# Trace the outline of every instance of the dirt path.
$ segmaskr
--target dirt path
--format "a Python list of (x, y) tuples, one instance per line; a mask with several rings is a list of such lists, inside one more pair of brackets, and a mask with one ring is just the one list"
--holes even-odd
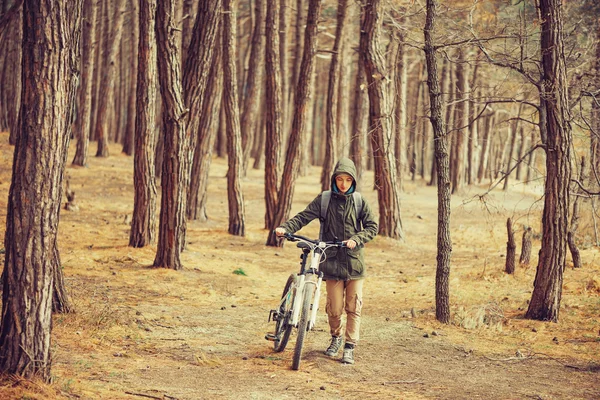
[[(408, 240), (402, 244), (380, 237), (368, 245), (369, 278), (366, 284), (362, 335), (354, 366), (346, 366), (321, 354), (329, 339), (325, 314), (321, 310), (316, 330), (309, 334), (300, 371), (290, 371), (294, 336), (284, 353), (274, 353), (263, 335), (274, 327), (267, 323), (268, 311), (276, 305), (287, 276), (298, 269), (298, 251), (293, 245), (278, 249), (264, 247), (262, 175), (252, 170), (244, 185), (247, 214), (247, 235), (243, 239), (226, 234), (227, 208), (224, 160), (215, 160), (211, 172), (209, 213), (212, 219), (208, 223), (189, 222), (188, 247), (183, 256), (184, 271), (150, 269), (156, 248), (134, 249), (126, 247), (133, 199), (131, 158), (115, 154), (107, 159), (90, 158), (90, 168), (67, 170), (81, 210), (61, 213), (60, 243), (64, 272), (78, 312), (54, 317), (54, 383), (50, 389), (59, 398), (107, 399), (373, 399), (600, 399), (599, 340), (600, 286), (593, 285), (600, 272), (597, 249), (583, 250), (585, 269), (566, 271), (560, 324), (550, 324), (522, 319), (536, 268), (519, 269), (514, 277), (504, 275), (505, 219), (510, 214), (520, 223), (535, 221), (537, 210), (534, 196), (528, 193), (496, 194), (488, 199), (489, 213), (478, 202), (460, 203), (470, 196), (457, 197), (453, 210), (453, 260), (451, 282), (453, 324), (439, 325), (434, 316), (436, 194), (433, 188), (409, 184), (403, 199), (403, 221)], [(293, 213), (300, 210), (317, 194), (318, 169), (314, 169), (297, 184)], [(4, 218), (11, 172), (3, 167), (0, 185), (0, 217)], [(364, 188), (362, 194), (376, 207), (376, 192)], [(309, 236), (317, 236), (317, 224), (302, 231)], [(0, 386), (0, 398), (10, 398), (11, 391)], [(30, 388), (28, 398), (46, 398)], [(11, 148), (1, 144), (4, 163)], [(363, 188), (373, 184), (368, 175)]]

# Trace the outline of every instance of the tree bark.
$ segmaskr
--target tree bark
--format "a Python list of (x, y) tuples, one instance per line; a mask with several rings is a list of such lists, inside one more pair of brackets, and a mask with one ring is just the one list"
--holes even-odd
[(382, 55), (380, 41), (383, 18), (383, 7), (380, 0), (367, 0), (363, 10), (363, 14), (360, 43), (360, 50), (363, 57), (367, 79), (370, 107), (370, 136), (373, 149), (373, 155), (375, 167), (375, 184), (377, 188), (380, 215), (379, 222), (379, 234), (396, 239), (403, 239), (403, 233), (400, 212), (400, 200), (396, 177), (396, 166), (393, 160), (390, 146), (392, 135), (392, 122), (390, 118), (392, 102), (386, 79), (387, 73), (385, 66), (385, 60)]
[(337, 119), (338, 103), (339, 99), (338, 94), (338, 88), (340, 80), (340, 66), (339, 61), (341, 45), (344, 39), (343, 33), (347, 9), (347, 0), (339, 0), (338, 3), (336, 32), (330, 65), (326, 109), (326, 148), (321, 177), (321, 191), (328, 190), (331, 186), (331, 177), (338, 153), (336, 147), (338, 142)]
[(427, 0), (426, 7), (426, 20), (424, 28), (425, 52), (428, 75), (428, 83), (431, 112), (430, 118), (432, 125), (435, 144), (435, 156), (437, 163), (438, 220), (437, 241), (436, 297), (436, 319), (444, 323), (450, 323), (449, 281), (452, 246), (450, 231), (450, 202), (451, 196), (448, 147), (442, 112), (442, 101), (437, 70), (436, 49), (433, 42), (433, 37), (436, 32), (436, 18), (439, 5), (438, 0)]
[(25, 0), (23, 7), (23, 19), (24, 49), (22, 62), (24, 86), (21, 101), (21, 112), (28, 117), (20, 118), (14, 156), (12, 179), (9, 197), (5, 242), (6, 251), (4, 268), (2, 318), (0, 333), (0, 370), (6, 373), (19, 375), (28, 379), (39, 378), (49, 383), (51, 376), (51, 315), (56, 276), (61, 273), (58, 255), (57, 236), (62, 193), (62, 183), (70, 135), (70, 120), (73, 110), (79, 67), (82, 1), (48, 3), (34, 0)]
[(127, 102), (126, 124), (124, 129), (123, 152), (130, 156), (134, 154), (135, 140), (135, 121), (137, 113), (137, 103), (136, 99), (137, 81), (137, 75), (139, 31), (139, 18), (137, 18), (138, 10), (135, 0), (132, 4), (131, 16), (132, 32), (129, 59), (130, 76), (129, 89), (125, 95)]
[(566, 254), (569, 209), (569, 187), (571, 176), (570, 154), (572, 138), (569, 123), (569, 114), (562, 22), (562, 8), (560, 0), (540, 0), (539, 7), (542, 16), (541, 31), (541, 42), (544, 92), (546, 116), (546, 174), (544, 206), (542, 221), (542, 242), (532, 297), (526, 314), (526, 318), (558, 322)]
[(515, 268), (516, 246), (514, 235), (514, 231), (513, 231), (511, 218), (507, 218), (507, 233), (508, 237), (507, 244), (507, 249), (505, 267), (505, 273), (510, 274), (514, 274)]
[(108, 142), (108, 134), (111, 123), (109, 120), (109, 102), (114, 96), (114, 88), (116, 76), (117, 57), (123, 29), (123, 22), (125, 11), (126, 0), (118, 0), (115, 6), (112, 18), (112, 27), (106, 27), (108, 33), (105, 37), (107, 51), (103, 65), (100, 86), (100, 95), (98, 99), (97, 112), (98, 113), (95, 128), (95, 134), (98, 144), (96, 155), (98, 157), (109, 157)]
[(277, 194), (279, 190), (280, 153), (282, 138), (283, 121), (282, 108), (282, 97), (281, 74), (279, 58), (279, 42), (277, 17), (279, 4), (277, 1), (268, 1), (266, 15), (266, 103), (265, 158), (265, 203), (266, 207), (265, 220), (265, 228), (273, 226), (274, 212), (277, 208), (278, 199)]
[(163, 106), (164, 155), (161, 185), (161, 202), (158, 245), (156, 256), (153, 265), (177, 270), (182, 268), (180, 254), (184, 247), (186, 223), (185, 217), (186, 203), (186, 180), (185, 160), (188, 155), (188, 143), (186, 139), (185, 115), (188, 111), (185, 106), (181, 84), (180, 69), (177, 47), (177, 41), (174, 29), (177, 22), (173, 20), (175, 13), (175, 0), (162, 0), (157, 2), (156, 25), (156, 33), (158, 48), (158, 68), (160, 83), (160, 89)]
[(303, 56), (296, 93), (293, 123), (287, 150), (283, 175), (281, 181), (281, 185), (277, 194), (277, 207), (269, 229), (269, 234), (266, 244), (270, 246), (282, 246), (282, 241), (278, 240), (273, 230), (288, 219), (291, 208), (296, 179), (298, 174), (301, 151), (300, 144), (306, 129), (308, 106), (312, 89), (310, 84), (317, 47), (318, 19), (319, 18), (322, 0), (310, 0), (305, 31)]
[(228, 232), (233, 235), (244, 236), (245, 232), (245, 213), (241, 183), (243, 156), (241, 144), (241, 133), (238, 102), (236, 61), (236, 46), (235, 42), (236, 36), (236, 0), (223, 0), (224, 13), (223, 20), (223, 39), (224, 103), (227, 120), (228, 164), (227, 178), (228, 182), (229, 228)]
[(156, 10), (156, 0), (139, 0), (139, 34), (136, 93), (137, 112), (135, 118), (134, 185), (134, 207), (130, 235), (129, 246), (136, 247), (143, 247), (154, 242), (156, 223), (156, 206), (157, 190), (155, 180), (155, 169), (154, 165), (155, 157), (155, 116), (157, 96), (157, 66), (156, 39), (154, 30)]

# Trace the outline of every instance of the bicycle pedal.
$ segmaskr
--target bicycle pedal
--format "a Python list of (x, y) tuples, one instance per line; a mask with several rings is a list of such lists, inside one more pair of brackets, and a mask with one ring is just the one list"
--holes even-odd
[(274, 341), (278, 340), (277, 336), (273, 334), (266, 334), (265, 337), (266, 340), (270, 341)]

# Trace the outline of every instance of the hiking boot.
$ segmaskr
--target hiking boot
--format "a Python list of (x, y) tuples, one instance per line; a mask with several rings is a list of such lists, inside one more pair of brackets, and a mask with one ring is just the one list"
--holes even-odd
[(340, 336), (332, 336), (331, 343), (327, 349), (324, 354), (331, 357), (336, 356), (342, 344), (342, 337)]
[(341, 361), (344, 364), (354, 364), (354, 358), (353, 354), (354, 348), (350, 348), (346, 347), (345, 349), (344, 347), (343, 355)]

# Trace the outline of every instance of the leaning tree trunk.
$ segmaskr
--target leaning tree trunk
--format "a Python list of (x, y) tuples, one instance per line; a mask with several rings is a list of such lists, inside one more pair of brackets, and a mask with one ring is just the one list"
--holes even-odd
[(375, 166), (375, 183), (377, 188), (380, 214), (379, 223), (379, 231), (381, 235), (397, 239), (403, 239), (402, 223), (400, 213), (400, 200), (396, 177), (396, 167), (390, 147), (393, 127), (391, 118), (392, 100), (386, 78), (387, 74), (385, 60), (380, 50), (381, 46), (380, 41), (383, 18), (383, 7), (380, 0), (374, 0), (365, 2), (361, 31), (360, 50), (363, 57), (367, 79), (370, 107), (370, 135)]
[(427, 0), (427, 7), (426, 22), (424, 28), (425, 52), (428, 75), (428, 84), (430, 99), (430, 118), (433, 129), (435, 145), (435, 157), (437, 162), (438, 208), (437, 253), (436, 288), (436, 318), (441, 322), (450, 323), (449, 279), (450, 273), (450, 262), (452, 247), (450, 232), (450, 201), (451, 197), (450, 184), (449, 159), (447, 137), (442, 116), (442, 101), (437, 70), (436, 49), (433, 43), (433, 37), (436, 28), (435, 21), (439, 5), (437, 0)]
[(161, 185), (161, 202), (158, 247), (153, 266), (175, 269), (182, 269), (180, 254), (184, 247), (186, 223), (185, 215), (186, 207), (186, 191), (185, 160), (188, 156), (188, 145), (186, 137), (185, 115), (188, 111), (184, 104), (180, 74), (180, 68), (175, 31), (177, 21), (173, 20), (175, 13), (175, 0), (162, 0), (157, 2), (156, 25), (156, 34), (158, 46), (158, 66), (161, 96), (163, 105), (164, 155)]
[(86, 19), (83, 34), (83, 38), (81, 92), (81, 96), (78, 128), (79, 128), (77, 145), (75, 155), (73, 161), (73, 165), (84, 166), (87, 164), (87, 159), (91, 126), (92, 102), (92, 97), (94, 62), (96, 47), (96, 29), (98, 18), (97, 18), (99, 6), (95, 0), (85, 0), (85, 11)]
[(527, 318), (541, 320), (558, 321), (566, 256), (569, 208), (569, 190), (571, 175), (570, 154), (572, 138), (569, 123), (568, 93), (563, 38), (561, 0), (540, 0), (539, 5), (542, 18), (541, 31), (541, 43), (546, 116), (546, 174), (544, 208), (542, 218), (542, 242), (532, 297), (526, 314)]
[(109, 102), (115, 94), (114, 89), (116, 75), (117, 57), (123, 29), (124, 9), (126, 4), (126, 0), (118, 0), (114, 6), (114, 14), (112, 18), (110, 29), (107, 26), (106, 29), (110, 31), (110, 35), (107, 39), (107, 53), (102, 68), (102, 73), (100, 87), (100, 95), (98, 101), (95, 131), (98, 144), (96, 157), (108, 157), (109, 153), (108, 148), (108, 129), (111, 124), (109, 120)]
[(54, 277), (60, 267), (58, 263), (57, 235), (62, 192), (62, 183), (70, 135), (70, 124), (79, 72), (79, 63), (82, 1), (62, 2), (49, 2), (26, 0), (23, 5), (23, 19), (24, 47), (22, 67), (24, 82), (20, 110), (28, 118), (20, 118), (13, 161), (13, 170), (9, 199), (5, 240), (6, 251), (4, 269), (2, 318), (0, 332), (0, 371), (32, 379), (37, 377), (49, 383), (51, 376), (51, 318)]
[(283, 123), (281, 74), (279, 58), (279, 40), (277, 19), (279, 3), (275, 1), (268, 1), (266, 13), (266, 51), (265, 55), (266, 77), (265, 156), (265, 203), (266, 207), (265, 220), (265, 227), (268, 228), (273, 225), (274, 212), (277, 207), (277, 195), (279, 188), (280, 152), (281, 147)]
[(338, 5), (336, 34), (332, 54), (329, 72), (329, 80), (326, 107), (326, 148), (321, 177), (321, 191), (329, 190), (331, 183), (331, 176), (334, 166), (337, 153), (336, 144), (338, 140), (337, 125), (338, 98), (338, 88), (340, 80), (340, 50), (344, 39), (343, 35), (345, 19), (347, 10), (347, 0), (339, 0)]
[(134, 207), (130, 235), (129, 245), (133, 247), (143, 247), (154, 242), (156, 221), (156, 204), (157, 190), (155, 180), (155, 117), (157, 96), (156, 89), (157, 81), (156, 54), (156, 39), (154, 30), (156, 10), (156, 0), (141, 0), (139, 12), (139, 34), (136, 95), (137, 111), (135, 118), (134, 185)]
[(309, 0), (309, 6), (304, 41), (304, 49), (296, 93), (293, 123), (287, 150), (285, 165), (280, 188), (277, 194), (277, 207), (269, 229), (269, 234), (266, 244), (270, 246), (281, 246), (283, 242), (278, 240), (273, 230), (287, 220), (290, 214), (296, 179), (298, 174), (301, 152), (300, 144), (305, 133), (307, 122), (308, 104), (310, 104), (311, 88), (310, 84), (314, 66), (317, 47), (318, 18), (320, 14), (322, 0)]
[(241, 184), (243, 156), (241, 145), (241, 134), (237, 87), (237, 75), (235, 59), (236, 49), (235, 41), (236, 37), (236, 25), (235, 21), (236, 9), (236, 0), (223, 0), (224, 15), (223, 20), (223, 51), (224, 89), (223, 98), (227, 121), (228, 165), (227, 179), (228, 183), (229, 227), (228, 232), (233, 235), (244, 236), (245, 232), (245, 214)]

